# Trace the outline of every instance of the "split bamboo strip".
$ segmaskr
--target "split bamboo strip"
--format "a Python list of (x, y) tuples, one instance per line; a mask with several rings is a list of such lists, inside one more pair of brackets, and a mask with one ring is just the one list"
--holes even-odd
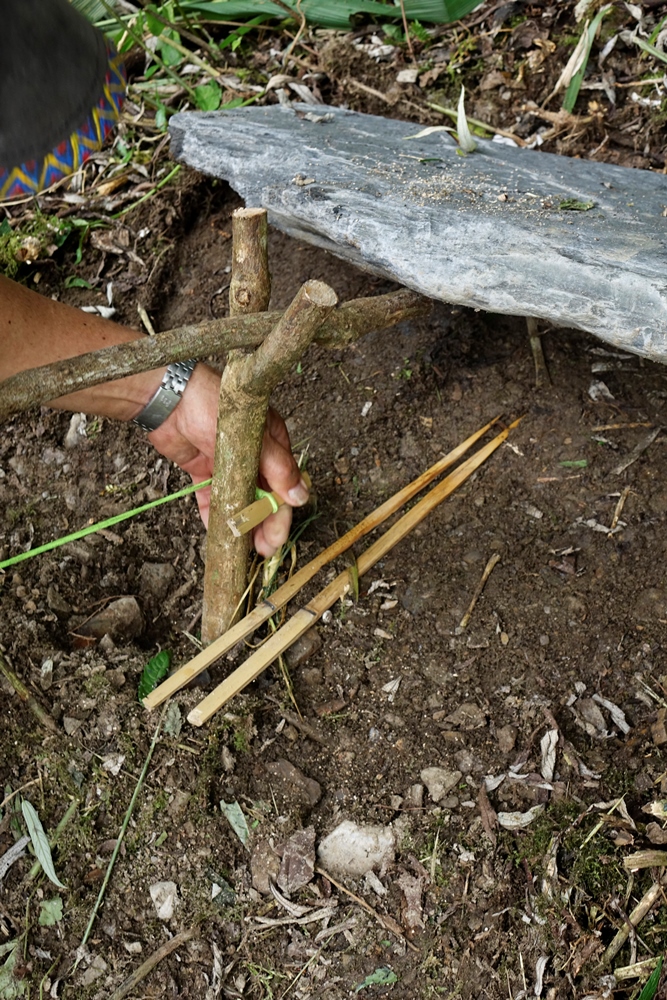
[[(345, 596), (353, 587), (350, 571), (346, 570), (340, 574), (323, 590), (295, 614), (292, 618), (190, 712), (187, 718), (192, 725), (200, 726), (250, 683), (302, 635), (339, 599)], [(510, 431), (519, 423), (518, 419), (472, 456), (436, 486), (384, 534), (359, 556), (356, 565), (359, 578), (370, 569), (404, 538), (437, 506), (466, 480), (506, 439)]]
[(417, 478), (398, 492), (298, 571), (283, 585), (271, 595), (271, 600), (265, 600), (249, 614), (168, 678), (143, 700), (143, 705), (151, 711), (183, 687), (238, 643), (258, 629), (264, 622), (284, 606), (326, 565), (342, 554), (381, 524), (449, 467), (457, 462), (500, 418), (496, 417), (460, 444)]
[[(263, 521), (280, 507), (284, 505), (285, 501), (274, 493), (264, 493), (262, 497), (248, 505), (227, 521), (229, 527), (235, 537), (239, 537), (249, 532)], [(301, 475), (308, 488), (312, 486), (311, 478), (307, 472), (303, 471)]]

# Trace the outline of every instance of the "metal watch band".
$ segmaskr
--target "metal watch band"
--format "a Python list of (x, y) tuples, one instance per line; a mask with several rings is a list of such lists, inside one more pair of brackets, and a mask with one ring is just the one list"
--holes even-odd
[(197, 359), (191, 359), (181, 362), (176, 362), (169, 365), (158, 390), (141, 412), (132, 421), (145, 430), (150, 432), (158, 428), (167, 418), (179, 403), (193, 371), (197, 363)]

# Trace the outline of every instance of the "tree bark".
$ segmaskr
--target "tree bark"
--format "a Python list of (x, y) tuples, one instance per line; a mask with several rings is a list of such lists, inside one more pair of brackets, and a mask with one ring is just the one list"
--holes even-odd
[[(208, 528), (201, 635), (203, 643), (207, 646), (231, 625), (246, 587), (248, 561), (251, 537), (237, 537), (228, 529), (227, 520), (238, 508), (248, 505), (254, 494), (266, 413), (262, 400), (246, 398), (241, 387), (245, 354), (240, 350), (231, 350), (228, 355), (219, 397), (216, 446)], [(235, 210), (232, 217), (233, 239), (229, 308), (231, 317), (265, 311), (270, 301), (271, 282), (268, 261), (268, 231), (266, 209), (242, 209)]]
[[(227, 365), (222, 375), (216, 453), (219, 457), (212, 485), (211, 508), (215, 505), (222, 522), (253, 500), (263, 433), (270, 394), (301, 356), (326, 316), (335, 306), (337, 299), (335, 292), (323, 282), (309, 281), (304, 284), (276, 327), (254, 353)], [(226, 534), (219, 537), (208, 535), (202, 630), (202, 641), (207, 645), (226, 630), (245, 586), (245, 573), (242, 585), (234, 570), (235, 600), (228, 575), (239, 551), (247, 552), (247, 535), (236, 539), (224, 522)]]
[[(149, 337), (100, 350), (22, 372), (0, 382), (0, 423), (15, 414), (72, 392), (190, 358), (224, 353), (235, 348), (250, 348), (258, 346), (280, 319), (281, 312), (273, 311), (268, 313), (231, 317), (184, 326)], [(384, 329), (404, 321), (427, 316), (432, 306), (431, 301), (411, 291), (402, 289), (388, 294), (351, 300), (329, 315), (316, 334), (316, 341), (331, 349), (343, 348), (368, 333)]]

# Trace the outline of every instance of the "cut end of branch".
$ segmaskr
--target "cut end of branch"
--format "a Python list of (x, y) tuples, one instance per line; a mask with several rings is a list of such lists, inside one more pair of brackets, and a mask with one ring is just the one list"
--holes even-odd
[(232, 218), (255, 218), (261, 216), (265, 216), (267, 212), (266, 208), (256, 207), (243, 207), (235, 210), (232, 214)]
[(334, 290), (324, 282), (317, 280), (309, 280), (303, 285), (303, 289), (309, 301), (316, 306), (324, 308), (333, 308), (338, 302), (338, 297)]

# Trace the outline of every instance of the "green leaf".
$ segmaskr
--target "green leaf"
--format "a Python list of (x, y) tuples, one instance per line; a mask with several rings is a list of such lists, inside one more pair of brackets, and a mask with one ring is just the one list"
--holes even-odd
[(15, 941), (8, 944), (9, 953), (8, 957), (4, 964), (0, 968), (0, 1000), (14, 1000), (25, 995), (27, 985), (25, 980), (17, 980), (14, 976), (13, 972), (20, 950), (19, 948), (20, 938)]
[(562, 211), (588, 211), (595, 207), (595, 202), (591, 201), (585, 202), (573, 198), (571, 199), (566, 199), (560, 202), (558, 209)]
[(163, 131), (166, 128), (167, 118), (166, 108), (162, 105), (159, 105), (155, 113), (155, 127)]
[(40, 903), (40, 911), (38, 920), (39, 926), (53, 926), (62, 920), (63, 914), (63, 906), (61, 897), (55, 897), (49, 900), (45, 900)]
[(364, 981), (355, 987), (355, 994), (366, 988), (373, 985), (390, 985), (398, 981), (397, 975), (389, 967), (381, 967), (376, 969), (373, 973), (369, 974)]
[(233, 830), (243, 845), (246, 846), (250, 836), (250, 832), (244, 815), (237, 801), (230, 803), (226, 803), (221, 801), (220, 806), (221, 811), (228, 821)]
[(194, 90), (197, 106), (203, 111), (212, 111), (216, 110), (220, 107), (222, 91), (220, 85), (214, 81), (196, 86)]
[(646, 983), (639, 997), (639, 1000), (653, 1000), (658, 990), (661, 974), (663, 962), (663, 956), (660, 956), (657, 966)]
[[(299, 0), (284, 0), (285, 5), (295, 11), (294, 21), (299, 21), (302, 13), (309, 24), (332, 29), (348, 30), (352, 27), (351, 16), (365, 14), (381, 19), (400, 20), (402, 12), (397, 4), (380, 2), (380, 0)], [(284, 21), (286, 13), (285, 8), (269, 0), (181, 0), (180, 8), (190, 11), (199, 11), (208, 19), (232, 20), (261, 14)], [(405, 0), (405, 11), (407, 19), (438, 24), (450, 23), (463, 17), (480, 5), (480, 0)]]
[(588, 460), (584, 459), (579, 460), (568, 460), (560, 461), (559, 465), (565, 468), (585, 468), (588, 464)]
[(147, 663), (144, 668), (138, 686), (138, 698), (140, 702), (150, 694), (167, 674), (171, 663), (172, 653), (167, 650), (162, 650)]
[(79, 276), (71, 275), (66, 278), (64, 284), (65, 288), (79, 287), (80, 288), (91, 289), (94, 287), (87, 281)]
[(563, 110), (571, 113), (576, 102), (585, 73), (593, 42), (598, 32), (602, 19), (612, 10), (610, 3), (600, 9), (589, 25), (587, 24), (584, 29), (586, 33), (580, 68), (573, 76), (567, 88), (563, 104)]
[(50, 846), (39, 817), (36, 811), (30, 802), (24, 799), (22, 803), (22, 812), (25, 823), (32, 842), (36, 857), (48, 879), (57, 887), (65, 890), (66, 886), (57, 878), (54, 866)]

